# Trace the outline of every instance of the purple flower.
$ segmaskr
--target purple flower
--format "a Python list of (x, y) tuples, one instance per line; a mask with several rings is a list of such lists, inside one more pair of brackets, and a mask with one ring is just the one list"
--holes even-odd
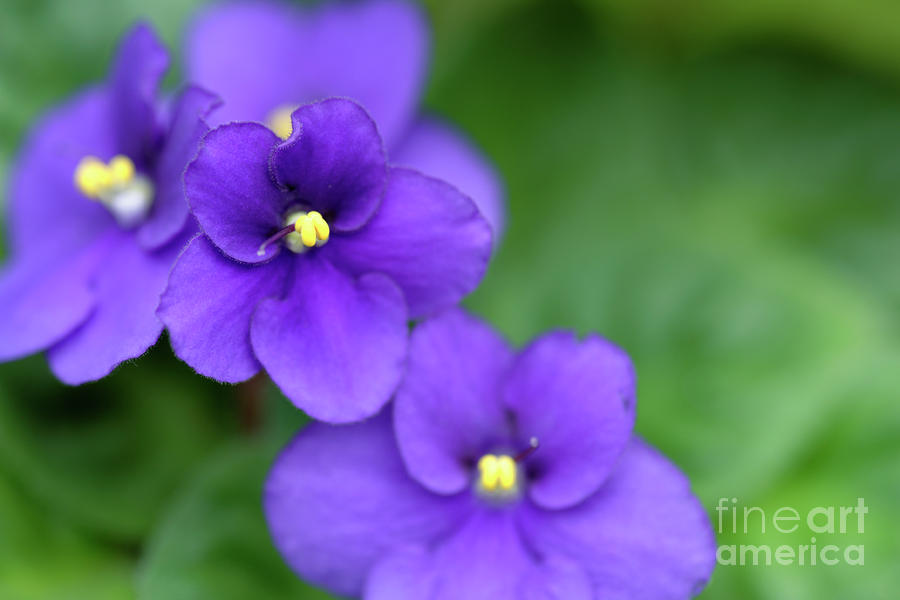
[(215, 115), (219, 123), (235, 120), (252, 120), (268, 124), (285, 139), (290, 131), (290, 112), (299, 105), (334, 95), (354, 99), (363, 105), (378, 124), (394, 164), (412, 167), (454, 184), (474, 200), (495, 231), (495, 243), (503, 229), (504, 204), (502, 187), (492, 167), (469, 142), (444, 121), (415, 114), (427, 73), (429, 28), (419, 6), (400, 0), (371, 0), (357, 3), (333, 3), (314, 8), (262, 2), (228, 3), (209, 9), (195, 21), (186, 40), (186, 71), (189, 79), (219, 93), (226, 103)]
[(491, 251), (491, 229), (471, 200), (446, 183), (405, 168), (389, 167), (375, 124), (363, 108), (351, 100), (331, 99), (300, 107), (293, 114), (293, 134), (286, 142), (259, 123), (231, 123), (211, 131), (185, 174), (185, 192), (204, 235), (194, 239), (176, 263), (159, 308), (176, 354), (201, 374), (226, 382), (238, 382), (253, 376), (262, 366), (293, 402), (317, 419), (334, 422), (358, 421), (377, 412), (398, 386), (406, 355), (409, 321), (455, 304), (480, 282)]
[(103, 377), (122, 361), (141, 355), (158, 337), (163, 327), (154, 313), (171, 265), (194, 227), (190, 222), (180, 177), (207, 127), (201, 118), (214, 107), (214, 97), (197, 88), (186, 88), (165, 111), (156, 90), (168, 63), (167, 54), (149, 27), (139, 24), (124, 38), (107, 81), (78, 95), (46, 115), (32, 131), (11, 174), (10, 217), (11, 260), (0, 277), (0, 360), (11, 360), (45, 349), (53, 372), (66, 383), (77, 384)]
[(558, 332), (542, 336), (517, 355), (489, 328), (458, 310), (422, 323), (412, 334), (408, 369), (391, 409), (364, 423), (338, 427), (315, 423), (299, 433), (274, 464), (265, 486), (264, 509), (276, 546), (299, 576), (334, 593), (369, 600), (657, 599), (683, 599), (700, 592), (715, 565), (715, 544), (709, 520), (682, 472), (632, 433), (635, 411), (635, 382), (631, 362), (623, 351), (597, 335), (578, 341), (573, 334)]

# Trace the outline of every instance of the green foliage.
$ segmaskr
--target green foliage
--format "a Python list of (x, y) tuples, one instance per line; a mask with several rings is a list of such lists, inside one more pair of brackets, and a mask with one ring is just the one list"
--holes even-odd
[(131, 569), (127, 558), (116, 555), (115, 550), (88, 541), (66, 524), (48, 515), (19, 492), (0, 471), (0, 598), (11, 600), (115, 600), (132, 597), (131, 584)]
[[(826, 53), (892, 71), (897, 60), (894, 8), (868, 3), (843, 13), (837, 2), (621, 2), (616, 0), (543, 3), (506, 0), (497, 4), (428, 2), (438, 31), (427, 106), (455, 121), (492, 156), (506, 180), (510, 204), (509, 226), (501, 250), (469, 305), (519, 344), (551, 327), (601, 332), (631, 352), (639, 373), (639, 433), (677, 460), (710, 510), (722, 496), (767, 509), (853, 504), (863, 496), (870, 507), (865, 533), (834, 542), (866, 544), (866, 567), (720, 567), (703, 598), (892, 598), (898, 586), (900, 469), (900, 370), (900, 90), (887, 81), (771, 44), (760, 50), (760, 34), (827, 49)], [(272, 598), (327, 598), (294, 578), (270, 545), (260, 510), (260, 486), (272, 455), (303, 422), (283, 398), (269, 399), (263, 431), (249, 439), (239, 433), (236, 391), (195, 377), (162, 346), (102, 383), (72, 390), (53, 383), (39, 358), (0, 367), (0, 599), (129, 598), (135, 586), (140, 600)], [(9, 157), (28, 123), (44, 107), (102, 72), (115, 39), (140, 10), (137, 3), (20, 3), (0, 23), (0, 127), (13, 134), (0, 140), (0, 160)], [(153, 7), (150, 17), (173, 43), (191, 7), (170, 1)], [(724, 534), (720, 543), (808, 544), (808, 539), (780, 535), (767, 533)]]
[(301, 582), (280, 559), (269, 538), (260, 501), (265, 474), (280, 448), (306, 421), (281, 394), (270, 388), (266, 404), (267, 418), (260, 433), (252, 439), (233, 442), (218, 450), (200, 467), (182, 492), (176, 496), (147, 545), (138, 576), (138, 599), (143, 600), (203, 600), (210, 598), (237, 600), (248, 598), (292, 598), (307, 600), (327, 600), (330, 596)]
[(130, 364), (102, 382), (71, 389), (57, 383), (39, 357), (1, 368), (4, 401), (0, 403), (0, 463), (48, 508), (96, 532), (124, 542), (137, 543), (151, 527), (163, 503), (196, 462), (210, 450), (222, 433), (216, 425), (226, 421), (213, 415), (213, 402), (218, 402), (218, 410), (228, 409), (228, 394), (221, 393), (225, 388), (200, 381), (187, 367), (172, 363), (165, 346), (143, 358), (139, 367)]

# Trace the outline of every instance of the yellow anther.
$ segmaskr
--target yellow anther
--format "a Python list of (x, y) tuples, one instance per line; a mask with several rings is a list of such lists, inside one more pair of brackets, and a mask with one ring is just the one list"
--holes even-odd
[(481, 487), (487, 491), (494, 491), (498, 489), (508, 491), (515, 488), (517, 480), (517, 468), (514, 460), (509, 455), (502, 455), (498, 456), (491, 454), (487, 454), (480, 459), (478, 465), (480, 476)]
[(80, 161), (77, 166), (75, 171), (74, 178), (75, 184), (81, 193), (90, 198), (98, 198), (100, 194), (108, 188), (112, 181), (110, 170), (102, 161), (95, 157), (91, 156), (87, 156)]
[(123, 155), (116, 155), (111, 160), (109, 164), (109, 170), (112, 180), (112, 185), (123, 185), (129, 182), (134, 178), (135, 172), (135, 166), (131, 159)]
[(497, 462), (497, 457), (491, 454), (487, 454), (480, 459), (478, 465), (481, 477), (481, 484), (484, 489), (488, 490), (492, 490), (496, 488), (499, 478)]
[(294, 225), (295, 232), (299, 233), (302, 245), (309, 248), (323, 244), (329, 239), (330, 233), (330, 229), (327, 223), (321, 214), (315, 210), (308, 213), (298, 213)]
[(76, 186), (82, 194), (90, 198), (97, 199), (113, 189), (120, 188), (132, 182), (136, 174), (134, 163), (125, 155), (115, 155), (108, 164), (93, 156), (87, 156), (80, 161), (76, 168), (74, 177)]
[(329, 239), (330, 233), (330, 227), (320, 213), (316, 211), (310, 211), (308, 215), (314, 226), (317, 238), (323, 242), (325, 242)]
[(291, 135), (293, 131), (292, 124), (291, 115), (296, 107), (286, 105), (277, 108), (270, 113), (265, 123), (267, 127), (283, 140), (287, 140)]
[(501, 489), (510, 490), (515, 487), (517, 478), (517, 470), (516, 465), (511, 456), (503, 455), (498, 458), (499, 481)]
[(298, 225), (300, 225), (299, 234), (300, 232), (302, 243), (307, 247), (312, 247), (316, 245), (317, 238), (315, 228), (311, 219), (308, 216), (303, 218), (302, 223), (298, 220)]

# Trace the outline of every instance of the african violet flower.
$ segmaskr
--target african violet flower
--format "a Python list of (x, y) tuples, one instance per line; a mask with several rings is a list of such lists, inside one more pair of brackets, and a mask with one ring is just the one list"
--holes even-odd
[(495, 172), (481, 154), (451, 126), (437, 119), (415, 114), (427, 73), (429, 27), (419, 7), (403, 0), (370, 0), (354, 3), (331, 3), (311, 8), (273, 2), (226, 3), (204, 11), (189, 30), (185, 46), (188, 79), (217, 92), (225, 102), (214, 116), (220, 123), (235, 120), (264, 122), (285, 139), (291, 132), (290, 112), (299, 105), (330, 96), (353, 98), (364, 106), (378, 124), (394, 164), (412, 167), (451, 183), (473, 199), (498, 235), (503, 229), (503, 193)]
[(211, 131), (185, 174), (185, 193), (204, 235), (194, 239), (176, 263), (159, 309), (176, 354), (201, 374), (226, 382), (242, 382), (263, 368), (293, 402), (317, 419), (342, 423), (372, 416), (389, 398), (399, 381), (406, 355), (409, 320), (455, 304), (480, 281), (490, 254), (492, 231), (471, 200), (448, 184), (409, 169), (389, 167), (376, 125), (362, 107), (350, 100), (330, 99), (298, 108), (293, 114), (293, 133), (285, 142), (260, 123), (229, 123)]
[(11, 260), (0, 279), (0, 360), (10, 360), (46, 349), (51, 369), (62, 380), (73, 385), (103, 377), (122, 361), (141, 355), (158, 337), (163, 327), (154, 313), (174, 259), (193, 230), (182, 189), (181, 176), (207, 127), (201, 118), (215, 105), (214, 96), (190, 86), (166, 109), (155, 93), (169, 58), (150, 28), (139, 24), (124, 38), (107, 81), (78, 95), (44, 117), (32, 131), (11, 174), (10, 219)]
[(709, 520), (681, 471), (632, 433), (635, 411), (635, 382), (631, 362), (622, 350), (595, 335), (580, 341), (562, 331), (542, 336), (516, 356), (492, 330), (461, 312), (453, 311), (424, 322), (412, 334), (408, 371), (391, 408), (369, 421), (344, 427), (313, 424), (298, 434), (273, 465), (265, 487), (264, 508), (275, 545), (300, 577), (338, 594), (367, 600), (682, 599), (700, 592), (715, 565), (715, 545)]

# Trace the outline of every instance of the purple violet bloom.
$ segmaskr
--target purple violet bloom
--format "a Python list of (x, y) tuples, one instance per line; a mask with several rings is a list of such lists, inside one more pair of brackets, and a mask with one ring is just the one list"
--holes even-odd
[(316, 423), (301, 431), (276, 460), (265, 485), (264, 508), (275, 545), (299, 576), (336, 594), (373, 600), (605, 600), (610, 599), (677, 600), (700, 593), (715, 564), (715, 542), (709, 519), (679, 468), (632, 433), (635, 414), (635, 376), (627, 354), (594, 334), (581, 341), (567, 332), (548, 333), (517, 354), (488, 327), (457, 309), (420, 324), (411, 335), (409, 365), (391, 408), (367, 422), (340, 427)]
[(492, 166), (478, 150), (450, 125), (436, 118), (416, 115), (426, 76), (429, 51), (429, 32), (426, 18), (414, 3), (401, 0), (370, 0), (354, 3), (341, 2), (306, 8), (277, 2), (248, 2), (226, 3), (207, 9), (191, 26), (185, 45), (187, 78), (221, 95), (225, 103), (213, 116), (219, 123), (250, 120), (265, 123), (286, 139), (291, 128), (289, 115), (296, 106), (327, 97), (348, 97), (362, 104), (377, 122), (394, 165), (411, 167), (451, 183), (473, 199), (494, 229), (496, 244), (504, 227), (504, 196), (502, 186)]
[(376, 125), (361, 106), (347, 99), (330, 99), (300, 107), (293, 114), (293, 133), (285, 142), (260, 123), (230, 123), (211, 130), (185, 174), (185, 193), (204, 234), (195, 238), (177, 261), (157, 312), (169, 331), (174, 352), (199, 373), (224, 382), (241, 382), (264, 368), (290, 399), (316, 419), (332, 422), (351, 422), (372, 416), (390, 399), (401, 377), (407, 353), (408, 321), (456, 304), (480, 282), (491, 253), (491, 229), (472, 201), (448, 184), (410, 169), (389, 167)]
[(46, 349), (51, 370), (65, 383), (78, 384), (104, 377), (121, 362), (141, 355), (158, 339), (163, 327), (154, 313), (175, 257), (195, 229), (184, 198), (181, 176), (207, 126), (202, 119), (218, 101), (200, 88), (188, 87), (166, 108), (156, 93), (168, 63), (168, 55), (149, 26), (137, 25), (123, 40), (107, 81), (72, 98), (45, 116), (31, 132), (11, 174), (10, 229), (11, 260), (0, 276), (0, 361), (12, 360)]

